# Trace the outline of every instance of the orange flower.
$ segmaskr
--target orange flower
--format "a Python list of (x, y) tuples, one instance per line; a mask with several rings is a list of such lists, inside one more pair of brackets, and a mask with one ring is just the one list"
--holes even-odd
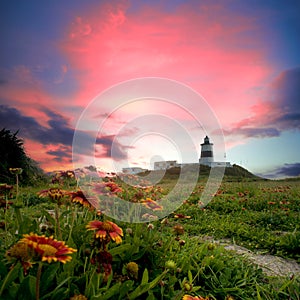
[(175, 214), (174, 216), (175, 218), (184, 219), (189, 219), (192, 217), (190, 216), (189, 216), (181, 214)]
[(205, 297), (199, 296), (194, 296), (188, 295), (184, 295), (182, 299), (183, 300), (208, 300), (209, 298), (207, 297), (203, 298)]
[(79, 203), (83, 206), (87, 207), (91, 207), (91, 205), (81, 190), (76, 191), (78, 192), (71, 192), (67, 194), (71, 196), (71, 201), (75, 203)]
[(157, 204), (158, 203), (150, 198), (146, 198), (146, 200), (143, 200), (142, 203), (148, 208), (153, 210), (154, 211), (161, 210), (164, 208), (161, 205)]
[(106, 182), (104, 180), (104, 182), (93, 184), (93, 192), (99, 195), (107, 195), (107, 196), (116, 194), (122, 192), (122, 188), (120, 188), (118, 184), (117, 185), (114, 181), (110, 181)]
[(20, 242), (28, 245), (28, 247), (32, 248), (41, 260), (42, 261), (46, 261), (49, 263), (59, 261), (65, 263), (71, 261), (72, 257), (68, 255), (78, 250), (71, 248), (67, 246), (64, 242), (53, 239), (53, 237), (38, 236), (38, 235), (31, 233), (29, 235), (25, 234), (23, 239), (20, 240)]
[(62, 198), (66, 195), (66, 191), (60, 189), (60, 188), (53, 187), (47, 190), (43, 190), (38, 193), (39, 197), (45, 197), (49, 196), (52, 201), (57, 202), (60, 206), (62, 203)]
[(117, 243), (117, 244), (122, 242), (123, 230), (113, 222), (105, 220), (104, 222), (96, 220), (88, 223), (87, 227), (86, 225), (87, 230), (95, 230), (95, 237), (101, 239), (99, 240), (108, 242), (110, 238)]

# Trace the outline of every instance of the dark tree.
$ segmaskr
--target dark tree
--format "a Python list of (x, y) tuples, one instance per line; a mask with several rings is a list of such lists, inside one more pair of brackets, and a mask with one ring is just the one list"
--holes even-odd
[(9, 172), (9, 168), (21, 168), (24, 170), (20, 176), (20, 182), (24, 184), (28, 184), (33, 183), (37, 180), (43, 179), (44, 175), (43, 171), (39, 168), (37, 163), (27, 156), (24, 149), (23, 140), (17, 137), (18, 131), (13, 133), (5, 128), (0, 131), (0, 183), (8, 183), (12, 184), (15, 180), (15, 176)]

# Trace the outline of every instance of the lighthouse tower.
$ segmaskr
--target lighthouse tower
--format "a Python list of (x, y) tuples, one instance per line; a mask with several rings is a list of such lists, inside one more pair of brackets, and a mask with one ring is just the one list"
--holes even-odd
[(201, 144), (201, 155), (199, 161), (200, 164), (205, 165), (211, 166), (212, 165), (214, 161), (213, 152), (213, 143), (210, 143), (209, 138), (207, 135), (204, 139), (204, 143)]

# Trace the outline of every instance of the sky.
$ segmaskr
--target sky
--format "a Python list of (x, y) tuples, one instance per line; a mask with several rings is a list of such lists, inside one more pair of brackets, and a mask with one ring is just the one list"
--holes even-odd
[(200, 146), (206, 134), (214, 145), (215, 160), (226, 161), (243, 166), (253, 173), (270, 178), (280, 178), (300, 175), (300, 20), (300, 1), (239, 1), (235, 0), (215, 1), (170, 0), (160, 1), (141, 0), (125, 1), (69, 1), (1, 0), (0, 5), (0, 128), (10, 129), (24, 139), (26, 152), (46, 171), (69, 169), (89, 163), (108, 171), (119, 171), (124, 167), (138, 166), (144, 168), (151, 168), (156, 160), (176, 160), (183, 163), (197, 162), (200, 155)]

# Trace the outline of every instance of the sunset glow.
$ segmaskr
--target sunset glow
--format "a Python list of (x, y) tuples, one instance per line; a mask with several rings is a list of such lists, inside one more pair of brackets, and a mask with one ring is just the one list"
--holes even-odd
[[(72, 146), (74, 131), (87, 106), (102, 93), (123, 82), (145, 77), (166, 78), (187, 86), (203, 97), (216, 117), (224, 134), (226, 159), (232, 163), (239, 164), (256, 174), (272, 177), (296, 176), (300, 174), (299, 150), (300, 146), (300, 87), (300, 19), (296, 13), (300, 8), (299, 0), (286, 3), (279, 1), (268, 2), (212, 1), (137, 1), (81, 1), (46, 3), (32, 0), (22, 3), (3, 1), (1, 5), (1, 32), (2, 40), (0, 66), (0, 127), (19, 132), (20, 137), (24, 138), (26, 152), (46, 170), (68, 169), (72, 167)], [(112, 147), (117, 147), (117, 154), (113, 160), (118, 172), (125, 166), (149, 167), (154, 156), (181, 161), (180, 155), (176, 156), (176, 147), (171, 143), (179, 137), (175, 122), (181, 125), (191, 136), (194, 146), (190, 148), (189, 162), (196, 162), (204, 136), (208, 133), (214, 143), (218, 144), (219, 133), (208, 125), (204, 117), (204, 129), (181, 107), (156, 98), (133, 102), (122, 107), (114, 107), (114, 99), (102, 101), (90, 117), (91, 122), (102, 120), (102, 128), (92, 128), (87, 121), (81, 132), (88, 140), (94, 130), (98, 131), (96, 154), (97, 166), (109, 169), (112, 163)], [(168, 120), (152, 121), (142, 122), (142, 116), (150, 114), (165, 116)], [(165, 138), (145, 133), (162, 128)], [(199, 112), (199, 103), (194, 99), (192, 112)], [(133, 91), (124, 91), (125, 98)], [(160, 127), (153, 127), (154, 123), (159, 123)], [(220, 157), (225, 155), (220, 149)], [(170, 92), (172, 99), (177, 97)]]

